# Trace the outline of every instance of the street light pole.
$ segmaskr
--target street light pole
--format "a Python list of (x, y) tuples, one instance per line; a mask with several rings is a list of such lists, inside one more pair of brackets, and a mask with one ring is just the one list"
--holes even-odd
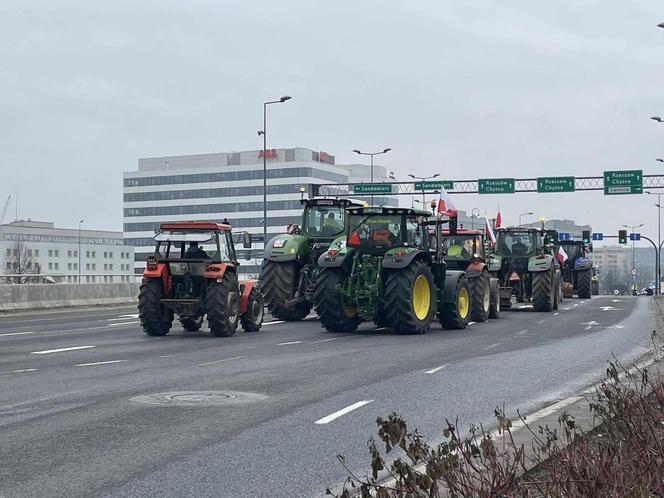
[(477, 211), (477, 218), (479, 219), (480, 212), (479, 208), (472, 208), (471, 211), (471, 230), (474, 229), (474, 225), (475, 211)]
[[(373, 152), (369, 153), (363, 152), (358, 149), (352, 150), (359, 155), (363, 155), (370, 156), (371, 160), (370, 161), (370, 169), (371, 167), (370, 174), (371, 182), (373, 185), (374, 179), (374, 156), (376, 155), (385, 154), (393, 149), (390, 148), (384, 148), (383, 151)], [(371, 193), (371, 203), (373, 206), (373, 193)]]
[(80, 220), (79, 222), (78, 237), (78, 282), (80, 285), (81, 281), (81, 229), (82, 225), (84, 222), (84, 220)]
[(661, 268), (661, 247), (662, 243), (661, 232), (661, 197), (662, 193), (658, 193), (647, 191), (646, 193), (650, 195), (657, 195), (657, 202), (656, 207), (658, 207), (658, 245), (658, 249), (656, 257), (656, 269), (657, 279), (655, 292), (656, 296), (660, 294)]
[[(431, 176), (421, 177), (410, 174), (408, 176), (416, 180), (426, 181), (432, 179), (436, 178), (440, 176), (438, 173)], [(423, 200), (422, 201), (423, 205), (426, 203), (425, 194), (424, 188), (422, 191)]]
[(266, 127), (267, 125), (266, 120), (267, 106), (271, 104), (283, 103), (293, 98), (285, 94), (279, 100), (264, 102), (263, 115), (263, 129), (257, 133), (263, 136), (263, 215), (263, 246), (264, 252), (267, 242), (267, 165), (267, 157), (266, 148), (267, 144), (266, 139)]
[(633, 237), (631, 235), (634, 231), (635, 228), (639, 228), (643, 226), (643, 224), (633, 226), (629, 225), (622, 225), (623, 227), (631, 229), (630, 230), (630, 237), (632, 240), (632, 270), (636, 269), (635, 268), (635, 241)]

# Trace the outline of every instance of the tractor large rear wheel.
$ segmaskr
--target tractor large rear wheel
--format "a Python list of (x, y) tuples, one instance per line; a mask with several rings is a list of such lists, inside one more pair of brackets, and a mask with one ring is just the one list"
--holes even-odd
[(592, 294), (592, 276), (591, 271), (589, 268), (588, 270), (577, 271), (577, 293), (579, 298), (586, 299), (590, 299)]
[(151, 278), (141, 285), (139, 295), (139, 302), (138, 306), (140, 323), (145, 333), (149, 336), (163, 336), (169, 333), (173, 320), (173, 312), (164, 307), (160, 300), (163, 298), (163, 283), (161, 278)]
[(480, 322), (486, 322), (489, 318), (491, 299), (490, 282), (488, 274), (484, 271), (481, 275), (468, 279), (469, 288), (471, 297), (471, 315), (473, 321)]
[(327, 332), (351, 332), (355, 331), (361, 322), (356, 310), (351, 304), (346, 302), (339, 286), (344, 280), (346, 276), (341, 268), (324, 268), (319, 272), (314, 289), (314, 306), (320, 320), (321, 324)]
[(491, 319), (497, 319), (500, 317), (501, 305), (500, 293), (499, 286), (499, 282), (496, 280), (490, 280), (491, 292), (491, 297), (489, 317)]
[(554, 289), (555, 281), (555, 277), (553, 271), (548, 271), (534, 272), (532, 279), (532, 288), (533, 310), (539, 312), (549, 312), (553, 310), (556, 289)]
[(286, 304), (290, 301), (294, 299), (298, 287), (300, 272), (300, 268), (296, 261), (292, 261), (279, 263), (267, 260), (264, 264), (261, 291), (268, 309), (271, 314), (279, 320), (294, 321), (303, 319), (308, 315), (312, 307), (312, 303), (306, 301), (295, 304)]
[(439, 320), (443, 327), (447, 329), (465, 329), (470, 321), (470, 311), (471, 307), (470, 298), (470, 293), (467, 280), (464, 276), (460, 276), (457, 281), (454, 290), (454, 296), (443, 296), (443, 303), (442, 308), (439, 314)]
[(240, 312), (240, 298), (237, 277), (234, 273), (227, 271), (224, 275), (221, 282), (211, 281), (208, 284), (205, 306), (210, 331), (213, 336), (220, 337), (225, 337), (232, 336), (236, 331), (238, 325)]
[(436, 304), (435, 285), (432, 273), (428, 265), (424, 261), (416, 260), (404, 268), (395, 270), (390, 270), (386, 278), (385, 289), (384, 321), (385, 325), (399, 333), (410, 334), (424, 334), (429, 329), (435, 313)]

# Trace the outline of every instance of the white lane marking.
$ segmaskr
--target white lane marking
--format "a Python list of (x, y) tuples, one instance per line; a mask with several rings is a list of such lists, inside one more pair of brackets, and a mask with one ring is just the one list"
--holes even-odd
[(22, 332), (4, 333), (0, 334), (0, 337), (9, 336), (13, 336), (24, 335), (33, 334), (36, 332), (32, 331), (27, 331), (29, 332)]
[(174, 355), (163, 355), (159, 356), (159, 358), (170, 358), (176, 356)]
[(79, 364), (73, 365), (77, 367), (93, 366), (111, 364), (120, 363), (130, 361), (128, 360), (108, 360), (110, 361), (105, 361)]
[(378, 327), (380, 328), (375, 328), (374, 331), (380, 331), (387, 330), (387, 327)]
[(618, 303), (622, 301), (619, 299), (612, 299), (611, 302)]
[(137, 325), (141, 323), (137, 321), (135, 322), (129, 322), (115, 323), (107, 324), (110, 326), (120, 326)]
[(114, 318), (110, 318), (106, 320), (108, 321), (120, 321), (125, 320), (138, 319), (140, 315), (136, 314), (131, 314), (133, 315), (124, 315)]
[(542, 319), (538, 321), (538, 324), (541, 324), (545, 322), (546, 320), (547, 319)]
[(620, 310), (616, 308), (611, 306), (605, 306), (598, 309), (601, 309), (603, 311)]
[(561, 313), (557, 312), (556, 312), (552, 315), (555, 316), (557, 316)]
[(565, 311), (567, 311), (571, 309), (572, 308), (567, 307), (562, 309)]
[(30, 354), (41, 355), (63, 352), (86, 349), (95, 348), (96, 346), (91, 345), (88, 345), (84, 346), (79, 346), (66, 348), (62, 348), (50, 350), (47, 350), (31, 352)]
[(448, 365), (449, 364), (444, 364), (440, 366), (433, 368), (429, 370), (425, 371), (425, 374), (432, 374), (437, 372), (447, 367)]
[(236, 357), (231, 357), (217, 360), (203, 363), (196, 365), (199, 366), (205, 366), (226, 362), (245, 358), (248, 356), (234, 356)]
[(329, 338), (312, 342), (309, 344), (317, 344), (332, 341), (338, 339), (338, 337), (332, 337), (334, 338)]
[(37, 369), (31, 368), (29, 369), (22, 369), (11, 371), (6, 371), (0, 372), (0, 374), (7, 374), (22, 373), (33, 372), (37, 371)]
[(526, 329), (519, 331), (516, 335), (516, 336), (520, 336), (523, 335), (528, 332), (528, 329)]
[(580, 305), (577, 303), (572, 306), (577, 307)]
[(502, 343), (494, 343), (496, 344), (492, 344), (482, 349), (485, 350), (489, 350), (494, 348), (500, 345)]
[(476, 323), (475, 321), (470, 321), (468, 324), (468, 326), (472, 325)]
[(366, 405), (373, 402), (375, 400), (363, 400), (357, 402), (342, 409), (318, 420), (313, 423), (320, 425), (327, 424), (332, 421), (342, 416)]
[(266, 325), (277, 324), (284, 323), (287, 321), (272, 321), (270, 322), (265, 322), (261, 325)]
[(282, 346), (289, 345), (300, 344), (303, 342), (301, 341), (288, 341), (290, 342), (278, 343), (277, 342), (277, 346)]

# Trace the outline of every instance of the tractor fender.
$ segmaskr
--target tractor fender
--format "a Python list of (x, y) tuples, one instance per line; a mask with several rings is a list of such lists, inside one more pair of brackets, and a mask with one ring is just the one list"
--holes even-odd
[(425, 255), (426, 260), (429, 261), (430, 257), (428, 253), (418, 249), (408, 251), (405, 255), (397, 255), (392, 251), (388, 252), (383, 259), (382, 268), (387, 269), (399, 269), (407, 267), (415, 258), (421, 255)]
[(248, 299), (251, 292), (254, 288), (257, 288), (257, 281), (252, 279), (248, 279), (246, 280), (241, 280), (239, 284), (240, 284), (241, 299), (240, 312), (242, 314), (246, 313), (248, 305)]
[(588, 270), (591, 268), (591, 261), (585, 258), (579, 258), (574, 262), (574, 267), (575, 271), (579, 271)]
[(486, 264), (482, 261), (475, 261), (468, 265), (465, 273), (468, 279), (480, 276), (486, 268)]
[(153, 270), (145, 269), (143, 273), (142, 283), (146, 283), (149, 279), (153, 279), (157, 278), (162, 279), (162, 282), (164, 290), (167, 290), (169, 285), (169, 276), (166, 263), (157, 263), (157, 269)]
[(488, 268), (490, 272), (496, 272), (500, 271), (502, 264), (502, 257), (496, 254), (490, 254), (488, 260)]
[(319, 257), (318, 262), (318, 267), (323, 268), (341, 267), (343, 266), (347, 256), (347, 254), (340, 254), (335, 257), (331, 256), (326, 252)]
[(442, 296), (441, 300), (441, 304), (452, 303), (456, 304), (455, 300), (456, 296), (456, 292), (457, 284), (460, 278), (465, 277), (465, 271), (448, 270), (445, 274), (445, 280), (444, 280)]
[(267, 243), (264, 254), (264, 260), (269, 261), (280, 262), (293, 261), (298, 259), (308, 251), (308, 237), (300, 234), (281, 234), (273, 238)]
[(528, 263), (528, 272), (537, 272), (550, 271), (554, 264), (554, 256), (547, 254), (535, 256), (529, 258)]
[(228, 263), (213, 263), (207, 266), (203, 274), (203, 278), (208, 279), (216, 280), (217, 279), (222, 279), (228, 268), (234, 268), (233, 265), (229, 265)]

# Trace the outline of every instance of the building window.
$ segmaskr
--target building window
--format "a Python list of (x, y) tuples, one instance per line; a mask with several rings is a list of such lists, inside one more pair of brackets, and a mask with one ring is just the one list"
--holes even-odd
[(108, 256), (107, 252), (104, 252), (103, 255), (104, 258), (107, 258)]
[(96, 251), (92, 251), (92, 258), (96, 258)]
[(86, 251), (86, 258), (90, 258), (90, 251)]
[(35, 257), (39, 257), (39, 250), (37, 249), (35, 249), (34, 253)]
[(104, 264), (104, 269), (105, 271), (108, 270), (108, 265), (106, 264)]
[(28, 249), (27, 252), (28, 257), (32, 257), (32, 249)]
[(235, 165), (240, 165), (241, 163), (241, 157), (240, 153), (228, 153), (227, 156), (227, 164), (228, 166)]
[(86, 270), (90, 270), (90, 264), (88, 263), (86, 263)]
[(92, 270), (95, 271), (96, 271), (96, 265), (94, 262), (92, 265)]
[(109, 283), (113, 283), (113, 276), (109, 276)]
[(90, 283), (90, 277), (88, 276), (86, 276), (86, 283)]
[(73, 253), (74, 257), (78, 257), (78, 252), (76, 249)]
[(113, 271), (113, 264), (109, 264), (109, 270), (112, 271)]
[(68, 270), (72, 270), (72, 263), (68, 263)]
[(287, 162), (291, 162), (295, 161), (295, 149), (286, 149), (285, 152), (285, 161)]
[(59, 270), (59, 264), (57, 261), (54, 265), (54, 269), (57, 270)]
[(72, 256), (72, 251), (70, 250), (68, 250), (68, 257), (71, 258)]
[(49, 249), (48, 251), (48, 255), (49, 257), (53, 257), (53, 251)]
[(109, 252), (109, 259), (112, 259), (113, 257), (113, 252)]
[(51, 262), (49, 262), (48, 265), (49, 270), (53, 270), (53, 263)]
[(7, 257), (11, 257), (11, 249), (7, 249), (6, 251), (6, 255)]
[(91, 278), (92, 283), (95, 283), (96, 279), (95, 275), (94, 277), (93, 275)]
[(59, 257), (59, 250), (54, 250), (54, 255), (55, 257)]
[(11, 262), (7, 262), (6, 264), (6, 268), (9, 272), (10, 270), (11, 272), (12, 266)]
[(74, 263), (74, 270), (78, 270), (78, 263)]

